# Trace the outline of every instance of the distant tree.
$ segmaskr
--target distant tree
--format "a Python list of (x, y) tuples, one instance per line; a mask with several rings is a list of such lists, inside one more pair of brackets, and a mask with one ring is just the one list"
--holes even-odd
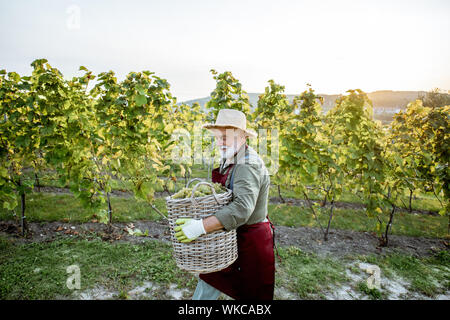
[(424, 95), (419, 95), (419, 100), (422, 100), (423, 104), (424, 107), (428, 107), (433, 109), (443, 107), (449, 105), (450, 105), (450, 94), (441, 92), (440, 88), (435, 88), (428, 92)]

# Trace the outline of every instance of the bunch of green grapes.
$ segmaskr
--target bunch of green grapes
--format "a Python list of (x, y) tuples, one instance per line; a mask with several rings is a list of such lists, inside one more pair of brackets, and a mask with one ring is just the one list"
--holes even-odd
[[(177, 199), (190, 198), (192, 194), (193, 187), (184, 187), (179, 191), (172, 196), (172, 199)], [(194, 194), (194, 197), (201, 197), (205, 196), (212, 195), (212, 191), (210, 186), (206, 185), (200, 185), (196, 190)], [(226, 191), (226, 189), (219, 183), (212, 183), (215, 193), (222, 193)]]

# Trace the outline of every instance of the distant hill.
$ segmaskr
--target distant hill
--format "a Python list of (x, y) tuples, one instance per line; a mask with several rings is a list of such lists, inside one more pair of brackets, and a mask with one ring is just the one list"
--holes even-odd
[[(393, 115), (406, 107), (408, 103), (415, 100), (421, 96), (425, 95), (427, 91), (401, 91), (381, 90), (367, 93), (368, 97), (372, 101), (374, 109), (374, 119), (381, 120), (384, 122), (388, 122), (392, 121)], [(322, 107), (324, 112), (326, 112), (334, 106), (335, 102), (342, 94), (317, 94), (324, 98), (324, 102)], [(204, 108), (206, 103), (210, 100), (210, 96), (182, 102), (188, 105), (192, 105), (196, 102), (200, 104)], [(257, 106), (257, 102), (261, 93), (248, 93), (252, 111)], [(285, 94), (291, 103), (296, 95), (292, 94)]]
[[(393, 109), (404, 109), (408, 103), (416, 99), (421, 95), (425, 95), (426, 91), (400, 91), (382, 90), (368, 93), (368, 96), (372, 101), (374, 108)], [(323, 108), (326, 110), (332, 108), (337, 98), (343, 95), (338, 94), (317, 94), (324, 98)], [(210, 96), (191, 100), (183, 102), (189, 106), (196, 102), (199, 103), (203, 108), (210, 99)], [(249, 99), (253, 110), (257, 105), (258, 98), (261, 93), (248, 93)], [(291, 103), (296, 95), (292, 94), (286, 94)]]

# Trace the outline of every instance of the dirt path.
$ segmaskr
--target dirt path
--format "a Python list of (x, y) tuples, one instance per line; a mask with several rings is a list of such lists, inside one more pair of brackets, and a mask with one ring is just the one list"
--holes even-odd
[[(389, 248), (379, 248), (377, 238), (373, 233), (331, 229), (327, 243), (323, 241), (320, 229), (307, 227), (296, 227), (274, 226), (277, 246), (296, 246), (307, 252), (311, 252), (321, 255), (329, 255), (341, 257), (351, 254), (385, 254), (397, 251), (421, 257), (430, 255), (441, 250), (449, 250), (444, 239), (437, 239), (391, 235)], [(29, 223), (31, 233), (26, 237), (20, 236), (17, 224), (13, 221), (0, 221), (0, 234), (18, 243), (41, 242), (47, 242), (63, 238), (80, 238), (89, 240), (100, 239), (105, 241), (138, 243), (156, 239), (161, 241), (170, 242), (169, 226), (166, 222), (138, 221), (131, 223), (113, 223), (110, 231), (105, 224), (91, 222), (79, 224), (75, 223), (53, 222)], [(130, 235), (126, 228), (133, 230), (139, 229), (143, 232), (148, 231), (148, 236), (140, 236)]]

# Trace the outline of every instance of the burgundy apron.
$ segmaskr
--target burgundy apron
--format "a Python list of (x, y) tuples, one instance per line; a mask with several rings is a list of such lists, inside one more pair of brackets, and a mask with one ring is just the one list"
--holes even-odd
[[(270, 227), (273, 226), (270, 222), (262, 222), (250, 225), (243, 225), (237, 228), (237, 236), (238, 258), (233, 264), (222, 270), (211, 273), (198, 275), (202, 280), (234, 299), (239, 300), (273, 300), (275, 271), (274, 250), (274, 239)], [(225, 186), (228, 175), (233, 164), (232, 163), (225, 174), (220, 174), (219, 168), (215, 168), (212, 172), (212, 182), (220, 183)]]

